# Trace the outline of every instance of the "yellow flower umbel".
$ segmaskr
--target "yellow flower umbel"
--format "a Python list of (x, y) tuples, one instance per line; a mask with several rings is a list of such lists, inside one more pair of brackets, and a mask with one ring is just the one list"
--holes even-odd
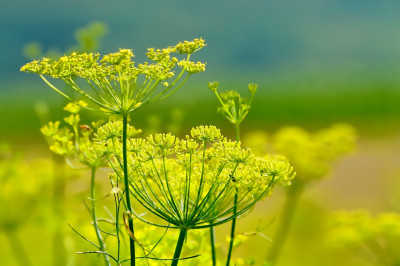
[[(233, 218), (230, 211), (233, 206), (232, 198), (236, 189), (240, 196), (238, 202), (239, 210), (237, 215), (244, 212), (271, 189), (277, 182), (286, 182), (293, 177), (292, 169), (286, 161), (274, 158), (258, 158), (252, 155), (250, 150), (242, 148), (240, 142), (230, 141), (222, 137), (219, 130), (213, 126), (202, 126), (191, 129), (191, 135), (182, 140), (170, 134), (161, 134), (151, 135), (146, 139), (130, 138), (128, 146), (130, 189), (135, 198), (155, 214), (177, 228), (186, 229), (205, 228), (210, 226), (209, 222), (214, 221), (214, 225), (221, 224)], [(120, 159), (120, 153), (110, 154), (114, 159), (110, 158), (111, 165), (118, 179), (122, 179), (122, 170), (119, 163)], [(104, 149), (109, 149), (109, 140), (98, 138), (100, 146), (103, 142)], [(119, 143), (114, 143), (116, 152), (118, 149)], [(104, 131), (100, 127), (98, 131)]]
[[(137, 214), (137, 218), (158, 226), (172, 228), (179, 228), (181, 232), (174, 258), (179, 258), (181, 245), (187, 230), (192, 229), (206, 228), (222, 224), (247, 211), (259, 200), (270, 192), (276, 183), (287, 182), (293, 177), (291, 166), (285, 161), (268, 158), (258, 158), (252, 155), (250, 150), (241, 148), (240, 142), (230, 141), (222, 137), (219, 130), (213, 126), (202, 126), (191, 129), (191, 135), (182, 140), (170, 134), (160, 134), (152, 135), (145, 139), (130, 139), (128, 147), (129, 167), (129, 190), (138, 202), (156, 217), (160, 218), (164, 223), (157, 222), (157, 219), (146, 220)], [(110, 159), (111, 166), (115, 171), (115, 175), (118, 181), (123, 178), (119, 154), (113, 155)], [(239, 197), (235, 206), (233, 199), (236, 193)], [(237, 208), (237, 212), (233, 213), (233, 208)], [(106, 143), (106, 139), (98, 144)]]
[(329, 128), (313, 133), (309, 133), (302, 129), (297, 127), (286, 127), (277, 132), (273, 138), (273, 147), (276, 152), (286, 156), (296, 169), (297, 175), (296, 182), (306, 183), (313, 180), (320, 179), (327, 175), (331, 168), (331, 164), (343, 155), (349, 153), (354, 150), (356, 141), (355, 129), (349, 125), (343, 124), (336, 124)]
[[(200, 62), (196, 63), (189, 61), (190, 55), (206, 45), (203, 39), (195, 39), (192, 41), (182, 43), (162, 49), (149, 48), (146, 54), (151, 61), (136, 65), (131, 59), (134, 55), (130, 49), (122, 49), (118, 52), (105, 55), (100, 59), (100, 53), (74, 53), (62, 57), (55, 61), (48, 58), (33, 61), (23, 66), (20, 71), (35, 73), (39, 75), (50, 87), (71, 101), (79, 102), (73, 98), (72, 94), (63, 91), (52, 84), (46, 76), (64, 81), (70, 88), (97, 105), (105, 112), (119, 114), (127, 114), (147, 103), (164, 99), (181, 87), (192, 74), (201, 72), (205, 70), (205, 64)], [(175, 53), (186, 54), (186, 58), (181, 60), (171, 55)], [(179, 74), (175, 75), (175, 68), (181, 68)], [(164, 88), (156, 93), (159, 86)], [(80, 78), (87, 82), (79, 82)]]
[[(63, 108), (71, 114), (64, 118), (65, 125), (62, 125), (60, 121), (50, 122), (41, 128), (42, 135), (47, 136), (51, 151), (66, 158), (71, 164), (73, 161), (77, 161), (90, 169), (106, 166), (106, 151), (98, 146), (97, 140), (113, 139), (113, 141), (122, 141), (122, 136), (123, 126), (121, 121), (110, 122), (98, 129), (99, 125), (102, 121), (94, 122), (90, 125), (81, 124), (79, 112), (81, 108), (80, 106), (84, 106), (88, 105), (84, 101), (79, 101), (79, 105), (74, 103), (69, 103)], [(142, 131), (132, 126), (128, 126), (127, 133), (128, 137), (133, 137)], [(97, 130), (96, 134), (93, 132)]]

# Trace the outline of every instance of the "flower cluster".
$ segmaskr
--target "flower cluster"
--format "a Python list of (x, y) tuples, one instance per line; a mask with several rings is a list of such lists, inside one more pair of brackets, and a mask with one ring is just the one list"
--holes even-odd
[[(146, 209), (166, 222), (178, 228), (202, 228), (223, 223), (245, 212), (259, 200), (270, 192), (275, 184), (289, 181), (294, 176), (292, 167), (282, 158), (258, 158), (251, 154), (250, 150), (242, 148), (240, 142), (230, 141), (223, 137), (218, 129), (213, 126), (201, 126), (191, 129), (191, 135), (184, 139), (180, 139), (170, 134), (161, 134), (151, 135), (146, 139), (131, 138), (128, 144), (130, 191), (133, 195)], [(121, 159), (119, 154), (115, 154), (109, 159), (117, 179), (123, 179), (123, 169), (119, 163)], [(233, 196), (238, 192), (237, 213), (233, 216)], [(119, 146), (118, 142), (113, 144)]]
[(272, 145), (275, 151), (287, 157), (296, 169), (299, 179), (306, 180), (318, 179), (323, 177), (329, 172), (331, 163), (343, 155), (350, 152), (354, 149), (356, 141), (356, 137), (354, 128), (345, 124), (336, 124), (329, 128), (317, 132), (313, 134), (307, 132), (301, 128), (293, 127), (288, 127), (281, 130), (274, 135)]
[[(206, 45), (203, 39), (194, 39), (196, 40), (181, 42), (174, 46), (161, 49), (150, 48), (146, 54), (152, 63), (147, 62), (136, 65), (132, 59), (134, 55), (131, 49), (121, 49), (117, 52), (105, 55), (101, 59), (99, 53), (80, 53), (74, 52), (70, 55), (66, 55), (54, 61), (48, 58), (33, 61), (23, 66), (21, 71), (39, 74), (42, 79), (53, 89), (70, 100), (77, 102), (73, 97), (54, 86), (45, 76), (63, 80), (68, 86), (101, 108), (105, 112), (120, 114), (129, 113), (152, 100), (161, 100), (173, 93), (183, 85), (191, 74), (198, 73), (205, 70), (205, 63), (189, 61), (190, 55)], [(187, 54), (186, 58), (180, 60), (172, 55), (174, 53)], [(75, 78), (80, 78), (87, 81), (87, 87), (83, 87)], [(164, 84), (166, 88), (154, 95), (159, 84)], [(181, 68), (180, 74), (175, 75), (176, 66)], [(185, 71), (188, 75), (180, 82)]]
[(236, 91), (229, 90), (231, 91), (218, 92), (219, 82), (209, 82), (208, 86), (216, 95), (221, 105), (217, 110), (221, 113), (227, 118), (229, 122), (235, 125), (239, 125), (244, 119), (248, 113), (250, 109), (255, 94), (257, 90), (257, 84), (248, 84), (248, 88), (252, 96), (249, 99), (241, 97), (241, 95)]
[[(85, 102), (81, 101), (77, 104), (73, 103), (68, 103), (63, 109), (71, 113), (71, 114), (63, 119), (67, 125), (61, 126), (61, 121), (51, 122), (41, 128), (42, 134), (47, 137), (50, 144), (50, 150), (57, 154), (65, 157), (69, 159), (74, 159), (87, 166), (96, 168), (106, 163), (104, 160), (107, 154), (117, 152), (110, 146), (107, 150), (104, 146), (99, 146), (99, 141), (114, 141), (119, 142), (122, 137), (122, 122), (118, 121), (110, 122), (100, 127), (101, 122), (93, 122), (91, 126), (82, 124), (80, 124), (80, 116), (79, 114), (80, 106), (86, 106)], [(132, 137), (140, 133), (141, 129), (137, 129), (132, 126), (128, 126), (128, 135)]]

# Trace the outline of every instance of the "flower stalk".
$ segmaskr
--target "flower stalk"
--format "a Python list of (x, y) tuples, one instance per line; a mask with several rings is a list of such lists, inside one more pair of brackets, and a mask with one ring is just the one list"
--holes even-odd
[(178, 265), (179, 260), (181, 253), (184, 242), (185, 239), (187, 234), (187, 229), (185, 228), (181, 228), (183, 229), (180, 229), (179, 237), (177, 243), (174, 254), (172, 264), (171, 262), (171, 266), (175, 266)]
[(210, 226), (210, 241), (211, 249), (212, 261), (212, 265), (215, 266), (216, 264), (216, 258), (215, 241), (215, 228), (212, 226)]
[[(235, 235), (236, 221), (237, 215), (236, 217), (237, 211), (238, 191), (236, 190), (235, 192), (233, 213), (234, 217), (232, 221), (231, 228), (230, 239), (226, 265), (229, 266), (232, 254), (234, 241)], [(240, 123), (235, 123), (236, 141), (239, 142), (240, 140)]]
[[(250, 99), (242, 98), (238, 92), (234, 91), (226, 91), (222, 93), (218, 91), (219, 83), (217, 82), (210, 82), (208, 86), (215, 94), (217, 98), (221, 105), (218, 109), (219, 112), (222, 113), (229, 122), (234, 125), (235, 129), (237, 143), (240, 143), (240, 125), (250, 110), (252, 101), (257, 90), (257, 84), (249, 84), (248, 87), (251, 95)], [(230, 238), (227, 259), (226, 265), (229, 266), (232, 254), (235, 235), (235, 231), (237, 214), (238, 192), (236, 189), (235, 194), (233, 201), (233, 216), (231, 228)]]
[[(128, 115), (124, 113), (123, 118), (123, 134), (122, 138), (123, 150), (123, 164), (124, 178), (125, 194), (126, 200), (127, 210), (131, 215), (133, 211), (130, 198), (129, 187), (128, 165), (127, 154), (127, 137), (128, 119)], [(131, 261), (131, 266), (135, 266), (135, 243), (134, 239), (130, 237), (129, 240), (130, 246), (129, 248)], [(133, 220), (130, 214), (129, 216), (128, 214), (128, 223), (130, 232), (134, 235), (134, 229)]]
[(304, 190), (304, 186), (301, 184), (297, 184), (297, 182), (293, 182), (292, 186), (289, 187), (286, 196), (286, 200), (282, 212), (279, 225), (277, 230), (273, 239), (273, 244), (271, 248), (268, 253), (267, 258), (268, 265), (276, 265), (278, 259), (286, 239), (297, 207), (301, 196)]

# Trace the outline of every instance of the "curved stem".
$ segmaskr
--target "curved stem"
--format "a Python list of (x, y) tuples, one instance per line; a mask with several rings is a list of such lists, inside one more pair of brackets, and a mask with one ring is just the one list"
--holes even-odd
[(178, 264), (179, 260), (183, 245), (186, 235), (187, 231), (186, 227), (185, 229), (180, 229), (180, 232), (176, 247), (174, 254), (173, 260), (171, 264), (171, 266), (175, 266)]
[[(91, 170), (91, 200), (92, 216), (93, 224), (95, 228), (96, 235), (99, 243), (99, 246), (102, 252), (105, 252), (105, 243), (103, 239), (102, 238), (100, 230), (98, 226), (97, 220), (96, 209), (95, 190), (95, 180), (96, 168), (93, 167)], [(105, 265), (110, 266), (111, 266), (108, 256), (106, 254), (102, 254), (104, 255), (104, 259)]]
[[(134, 233), (134, 229), (132, 217), (131, 215), (133, 215), (133, 210), (131, 205), (130, 194), (128, 176), (127, 150), (127, 136), (128, 118), (128, 114), (123, 114), (123, 162), (125, 193), (126, 199), (127, 211), (129, 212), (128, 223), (129, 229), (133, 235)], [(135, 266), (135, 244), (134, 239), (131, 238), (129, 239), (130, 243), (130, 256), (131, 266)]]
[[(234, 199), (234, 203), (233, 212), (234, 218), (232, 219), (231, 232), (230, 239), (229, 248), (226, 265), (229, 266), (230, 264), (230, 260), (232, 255), (234, 239), (235, 235), (236, 220), (237, 216), (236, 217), (237, 209), (238, 197), (237, 188), (235, 194)], [(235, 126), (236, 137), (236, 141), (239, 142), (240, 140), (240, 123), (236, 123)]]
[(280, 223), (273, 240), (273, 244), (270, 249), (267, 256), (267, 261), (272, 266), (276, 265), (277, 261), (285, 242), (297, 206), (301, 195), (302, 195), (304, 187), (303, 184), (296, 183), (294, 182), (291, 187), (288, 188), (286, 201), (283, 210)]

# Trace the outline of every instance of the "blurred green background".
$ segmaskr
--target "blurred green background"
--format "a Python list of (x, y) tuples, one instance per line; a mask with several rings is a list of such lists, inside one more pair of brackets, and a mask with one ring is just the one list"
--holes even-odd
[[(191, 127), (201, 124), (213, 124), (223, 129), (224, 134), (233, 137), (234, 133), (221, 115), (216, 113), (217, 101), (207, 86), (208, 81), (219, 81), (222, 89), (233, 89), (247, 94), (247, 83), (258, 83), (259, 89), (251, 110), (243, 125), (243, 134), (256, 130), (263, 130), (269, 134), (286, 125), (297, 125), (311, 131), (323, 128), (337, 122), (348, 122), (357, 128), (359, 137), (358, 150), (351, 156), (338, 162), (329, 179), (316, 184), (306, 194), (296, 216), (293, 231), (282, 255), (282, 265), (364, 265), (349, 259), (346, 264), (341, 264), (343, 258), (352, 258), (352, 253), (338, 259), (337, 253), (320, 245), (323, 232), (322, 215), (332, 210), (366, 208), (373, 212), (399, 210), (398, 188), (400, 173), (400, 89), (400, 37), (398, 33), (400, 5), (399, 1), (345, 0), (306, 1), (222, 0), (187, 1), (179, 0), (162, 1), (48, 0), (26, 1), (10, 1), (2, 0), (0, 4), (0, 56), (0, 139), (16, 150), (22, 150), (28, 160), (51, 157), (46, 144), (39, 131), (41, 121), (36, 109), (44, 102), (49, 110), (49, 119), (60, 119), (65, 101), (47, 86), (35, 75), (19, 72), (20, 67), (36, 56), (64, 54), (72, 49), (93, 48), (102, 54), (113, 52), (120, 48), (133, 48), (137, 62), (142, 62), (147, 47), (163, 47), (202, 36), (209, 45), (193, 56), (193, 60), (207, 62), (206, 72), (196, 75), (177, 93), (162, 103), (140, 109), (132, 118), (133, 124), (147, 134), (153, 130), (168, 131), (171, 124), (179, 122), (182, 135)], [(33, 265), (51, 265), (52, 235), (39, 225), (46, 219), (38, 207), (37, 217), (23, 226), (20, 233), (30, 246), (26, 248)], [(69, 181), (62, 205), (64, 226), (69, 214), (81, 209), (81, 202), (85, 197), (85, 178)], [(274, 197), (256, 208), (252, 223), (241, 222), (244, 231), (256, 226), (259, 218), (267, 221), (278, 215), (283, 199), (282, 193), (277, 192)], [(6, 238), (0, 234), (0, 265), (17, 265)], [(241, 254), (263, 258), (265, 251), (253, 248), (265, 240), (256, 239)], [(65, 226), (65, 234), (79, 243), (71, 231)], [(52, 192), (42, 192), (46, 202), (50, 200)], [(93, 37), (98, 39), (98, 48), (89, 42)], [(331, 264), (322, 260), (327, 255)], [(265, 233), (272, 235), (273, 227)], [(66, 199), (73, 196), (71, 203)]]

